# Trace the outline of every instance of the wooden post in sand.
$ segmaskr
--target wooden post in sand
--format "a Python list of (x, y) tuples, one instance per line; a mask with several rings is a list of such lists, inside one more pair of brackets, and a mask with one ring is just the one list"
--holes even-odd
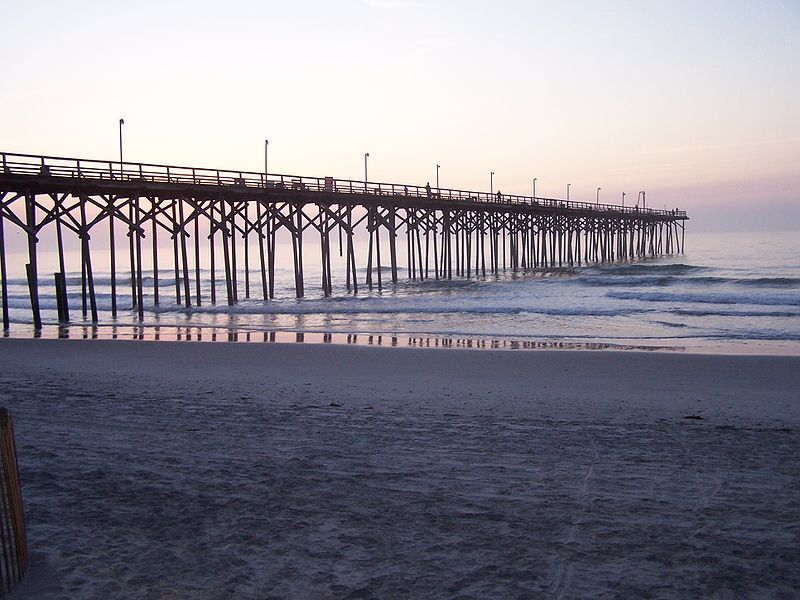
[(0, 595), (7, 593), (22, 580), (26, 572), (29, 560), (21, 490), (12, 419), (10, 412), (4, 408), (0, 408), (0, 551), (2, 555), (0, 562)]

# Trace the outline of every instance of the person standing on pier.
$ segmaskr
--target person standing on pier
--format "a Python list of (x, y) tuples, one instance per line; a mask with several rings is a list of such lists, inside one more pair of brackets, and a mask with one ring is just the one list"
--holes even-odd
[(425, 187), (426, 189), (427, 197), (430, 198), (431, 198), (432, 192), (431, 194), (431, 189), (430, 182), (427, 182)]

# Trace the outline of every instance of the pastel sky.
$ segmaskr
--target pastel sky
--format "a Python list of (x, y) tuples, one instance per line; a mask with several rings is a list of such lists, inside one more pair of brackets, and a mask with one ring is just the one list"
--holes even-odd
[(114, 159), (118, 154), (118, 118), (125, 117), (124, 142), (126, 160), (256, 170), (263, 169), (263, 139), (270, 139), (270, 172), (362, 179), (364, 152), (369, 152), (370, 180), (421, 184), (435, 180), (435, 164), (441, 164), (441, 187), (488, 189), (490, 170), (495, 172), (495, 191), (530, 194), (532, 177), (537, 177), (537, 195), (562, 196), (570, 182), (572, 200), (594, 200), (597, 186), (608, 203), (646, 188), (650, 206), (687, 208), (699, 228), (800, 228), (800, 4), (795, 0), (737, 1), (520, 1), (416, 0), (119, 2), (32, 0), (4, 3), (0, 28), (3, 74), (0, 78), (0, 148), (4, 151)]

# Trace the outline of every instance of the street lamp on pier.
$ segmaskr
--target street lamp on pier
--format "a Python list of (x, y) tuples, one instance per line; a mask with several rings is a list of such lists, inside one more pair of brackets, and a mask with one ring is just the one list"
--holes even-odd
[(567, 185), (566, 194), (566, 199), (568, 203), (569, 201), (570, 193), (570, 189), (571, 185), (569, 182)]
[(368, 174), (368, 163), (369, 153), (365, 153), (364, 156), (364, 175), (365, 187), (365, 191), (367, 190)]
[(624, 192), (622, 192), (622, 207), (624, 208), (625, 205), (624, 205), (626, 193)]
[(596, 197), (596, 206), (599, 207), (599, 194), (601, 190), (601, 186), (597, 188)]
[(268, 174), (268, 151), (269, 141), (265, 139), (264, 162), (264, 164), (265, 182)]
[(122, 128), (124, 124), (124, 119), (120, 117), (119, 122), (119, 145), (120, 167), (120, 176), (122, 179), (123, 171), (123, 147)]
[(533, 184), (533, 197), (535, 200), (536, 196), (536, 184), (537, 178), (533, 178), (532, 182)]
[(441, 165), (437, 164), (436, 165), (436, 182), (437, 194), (441, 195), (440, 194), (439, 173), (440, 166)]
[(493, 195), (493, 177), (495, 173), (494, 172), (490, 172), (490, 195), (494, 196)]

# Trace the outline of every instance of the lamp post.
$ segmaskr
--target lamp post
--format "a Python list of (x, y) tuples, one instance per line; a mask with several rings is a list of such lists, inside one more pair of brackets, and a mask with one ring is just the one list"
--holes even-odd
[(440, 164), (436, 164), (436, 182), (437, 194), (441, 195), (440, 194), (439, 175)]
[(533, 184), (533, 197), (535, 200), (536, 196), (536, 184), (537, 178), (533, 178), (532, 182)]
[(597, 188), (596, 197), (596, 206), (599, 207), (599, 194), (601, 190), (601, 188), (599, 187)]
[(566, 198), (567, 202), (569, 202), (570, 188), (571, 184), (569, 182), (567, 185), (566, 194)]
[(645, 207), (645, 200), (644, 196), (645, 192), (643, 191), (639, 191), (637, 198), (637, 206), (639, 202), (639, 198), (641, 198), (642, 204), (642, 209), (646, 208)]
[(493, 195), (493, 180), (494, 172), (490, 172), (490, 195)]
[(622, 207), (624, 208), (625, 205), (624, 205), (626, 193), (624, 192), (622, 192)]
[(123, 145), (122, 132), (122, 128), (124, 124), (124, 119), (120, 117), (119, 122), (119, 145), (120, 167), (120, 176), (122, 179), (123, 169), (123, 164), (122, 166), (123, 158)]
[(268, 173), (268, 151), (269, 141), (265, 139), (264, 159), (264, 163), (265, 183)]
[(365, 153), (364, 156), (364, 170), (365, 192), (367, 188), (368, 176), (368, 163), (369, 153)]

